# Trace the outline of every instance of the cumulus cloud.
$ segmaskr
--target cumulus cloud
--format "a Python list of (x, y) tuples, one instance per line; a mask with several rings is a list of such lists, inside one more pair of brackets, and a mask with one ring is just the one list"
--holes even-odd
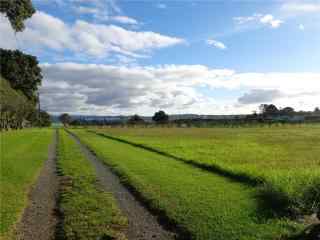
[(115, 16), (111, 18), (111, 20), (124, 24), (134, 24), (132, 25), (138, 24), (138, 21), (136, 19), (128, 17), (129, 16)]
[(320, 12), (320, 3), (318, 2), (287, 2), (282, 5), (282, 10), (290, 12), (301, 13), (315, 13)]
[(223, 43), (219, 41), (212, 39), (208, 39), (207, 42), (207, 44), (223, 50), (227, 49), (226, 45)]
[(273, 18), (275, 17), (269, 14), (267, 14), (260, 18), (260, 22), (264, 24), (270, 25), (273, 28), (278, 28), (283, 22), (283, 21)]
[(265, 14), (265, 15), (258, 13), (256, 13), (251, 16), (246, 16), (234, 17), (233, 20), (239, 25), (264, 25), (269, 26), (272, 28), (277, 28), (285, 21), (279, 20), (281, 19), (276, 19), (273, 15), (269, 14)]
[(268, 103), (273, 101), (284, 96), (284, 94), (280, 91), (276, 89), (267, 90), (261, 89), (254, 89), (249, 92), (250, 93), (245, 93), (244, 95), (237, 99), (240, 104), (245, 104), (264, 103)]
[[(135, 57), (143, 56), (144, 53), (148, 53), (152, 50), (171, 46), (185, 42), (184, 39), (162, 35), (154, 32), (147, 32), (131, 31), (115, 25), (93, 24), (82, 20), (78, 20), (72, 24), (67, 24), (58, 18), (52, 16), (43, 12), (38, 11), (32, 18), (26, 21), (26, 29), (22, 33), (18, 33), (17, 37), (21, 45), (25, 49), (37, 49), (43, 50), (47, 49), (58, 51), (70, 51), (76, 54), (85, 54), (96, 57), (103, 57), (111, 53), (119, 53), (130, 56)], [(8, 24), (8, 22), (4, 17), (0, 17), (0, 27), (5, 30), (5, 38), (0, 38), (0, 47), (8, 48), (13, 46), (8, 46), (8, 42), (15, 42), (14, 35)]]
[[(135, 113), (151, 115), (155, 111), (161, 108), (169, 112), (180, 113), (186, 112), (215, 114), (228, 113), (247, 113), (254, 109), (250, 104), (261, 102), (280, 101), (280, 106), (287, 103), (296, 107), (303, 102), (302, 107), (314, 108), (320, 99), (320, 74), (312, 73), (298, 73), (294, 74), (278, 73), (237, 73), (229, 69), (215, 69), (200, 65), (179, 65), (149, 66), (124, 66), (70, 63), (59, 63), (55, 64), (42, 64), (44, 82), (41, 91), (42, 107), (53, 113), (65, 112), (91, 114), (130, 114)], [(247, 89), (247, 94), (227, 101), (216, 99), (214, 94), (202, 93), (201, 88), (206, 88), (209, 92), (218, 89), (225, 89), (226, 92)]]

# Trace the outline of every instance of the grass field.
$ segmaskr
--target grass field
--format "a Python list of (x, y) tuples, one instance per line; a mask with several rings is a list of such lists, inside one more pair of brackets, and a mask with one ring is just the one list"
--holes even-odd
[(292, 213), (310, 213), (320, 208), (320, 125), (306, 125), (304, 126), (270, 127), (228, 128), (212, 128), (208, 129), (198, 128), (153, 128), (149, 129), (141, 128), (113, 128), (100, 130), (94, 129), (98, 132), (121, 139), (174, 156), (183, 160), (205, 166), (214, 166), (228, 174), (264, 182), (264, 187), (261, 192), (265, 197), (280, 200), (274, 205), (279, 205)]
[(62, 234), (66, 240), (112, 239), (121, 240), (125, 238), (121, 231), (126, 227), (127, 221), (125, 217), (121, 215), (120, 211), (117, 207), (111, 194), (98, 190), (95, 170), (85, 157), (76, 143), (65, 131), (60, 130), (59, 139), (58, 164), (60, 172), (63, 176), (62, 193), (61, 191), (60, 207), (63, 214)]
[[(193, 239), (223, 239), (236, 240), (278, 239), (298, 231), (302, 226), (295, 223), (285, 218), (272, 218), (267, 209), (256, 198), (257, 188), (242, 183), (236, 182), (224, 177), (195, 167), (162, 155), (124, 143), (116, 141), (82, 130), (74, 130), (84, 143), (94, 150), (98, 156), (111, 166), (121, 177), (124, 182), (132, 187), (148, 201), (150, 207), (164, 212), (169, 219), (191, 235)], [(115, 135), (119, 130), (114, 130)], [(173, 131), (169, 129), (164, 131)]]
[(31, 130), (23, 130), (4, 133), (0, 133), (1, 149), (1, 186), (0, 190), (1, 200), (1, 207), (0, 236), (4, 238), (12, 233), (15, 225), (19, 219), (27, 202), (27, 194), (31, 186), (35, 181), (44, 162), (48, 156), (48, 147), (53, 138), (53, 131), (48, 129), (42, 130), (33, 129)]

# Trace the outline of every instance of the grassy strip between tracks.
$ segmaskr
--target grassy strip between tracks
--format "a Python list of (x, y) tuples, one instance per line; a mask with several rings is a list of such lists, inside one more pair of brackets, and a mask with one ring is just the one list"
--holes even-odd
[(11, 132), (0, 133), (0, 141), (1, 147), (0, 151), (1, 179), (0, 195), (1, 197), (1, 206), (0, 210), (1, 214), (0, 225), (0, 238), (6, 239), (13, 238), (15, 225), (19, 220), (22, 214), (23, 210), (27, 204), (27, 195), (32, 185), (36, 180), (45, 161), (48, 157), (48, 147), (53, 138), (53, 130), (49, 129), (25, 129), (27, 130), (9, 131)]
[(83, 130), (73, 130), (80, 138), (82, 142), (86, 144), (104, 161), (113, 168), (116, 173), (120, 175), (125, 184), (129, 185), (141, 194), (151, 208), (164, 212), (167, 217), (185, 231), (190, 233), (192, 239), (202, 240), (213, 239), (245, 240), (270, 239), (283, 239), (304, 227), (284, 218), (271, 218), (266, 208), (257, 199), (257, 190), (253, 187), (232, 181), (227, 178), (190, 166), (170, 158), (123, 143), (108, 139)]
[(61, 224), (60, 233), (61, 239), (72, 240), (85, 240), (108, 239), (115, 239), (119, 240), (125, 239), (123, 232), (127, 224), (127, 220), (120, 212), (111, 193), (103, 192), (98, 188), (96, 176), (94, 168), (86, 158), (79, 146), (64, 130), (59, 130), (58, 159), (58, 164), (59, 172), (62, 176), (61, 183), (61, 194), (59, 204), (63, 219)]

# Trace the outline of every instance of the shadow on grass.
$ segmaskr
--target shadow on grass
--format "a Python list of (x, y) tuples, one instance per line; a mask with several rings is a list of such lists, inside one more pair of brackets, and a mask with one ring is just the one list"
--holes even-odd
[(235, 173), (222, 168), (216, 165), (209, 165), (186, 159), (178, 157), (166, 152), (147, 146), (119, 138), (108, 135), (103, 133), (99, 133), (91, 130), (88, 131), (97, 135), (103, 137), (126, 144), (159, 154), (163, 156), (171, 158), (190, 165), (197, 168), (216, 174), (229, 179), (229, 180), (249, 186), (258, 188), (254, 197), (257, 201), (257, 214), (261, 219), (262, 221), (267, 220), (271, 218), (286, 217), (295, 218), (298, 214), (291, 209), (292, 203), (291, 199), (283, 192), (266, 183), (261, 179), (256, 178), (249, 175)]
[(246, 174), (236, 173), (226, 170), (225, 169), (213, 164), (210, 165), (202, 163), (199, 163), (195, 161), (182, 158), (160, 150), (141, 144), (136, 143), (126, 140), (108, 135), (102, 133), (98, 133), (94, 131), (88, 130), (90, 132), (103, 137), (116, 141), (130, 145), (136, 147), (152, 152), (159, 154), (163, 156), (177, 160), (181, 162), (186, 163), (200, 169), (214, 173), (227, 178), (233, 181), (238, 182), (245, 184), (249, 186), (255, 186), (259, 185), (264, 182), (263, 181), (259, 179)]

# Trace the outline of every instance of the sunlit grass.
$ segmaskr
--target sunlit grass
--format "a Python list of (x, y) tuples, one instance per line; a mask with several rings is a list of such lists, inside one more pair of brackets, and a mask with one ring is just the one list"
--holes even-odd
[(4, 237), (5, 236), (12, 233), (14, 227), (21, 215), (23, 210), (27, 203), (27, 194), (30, 190), (30, 186), (34, 183), (44, 162), (48, 157), (48, 147), (52, 140), (52, 134), (53, 130), (47, 129), (31, 129), (27, 130), (12, 131), (4, 133), (0, 133), (1, 149), (0, 155), (1, 163), (1, 186), (0, 190), (1, 200), (1, 207), (0, 236)]
[(193, 239), (226, 239), (233, 240), (276, 239), (294, 232), (301, 227), (285, 218), (273, 218), (269, 216), (268, 209), (263, 208), (257, 200), (257, 192), (255, 187), (232, 181), (227, 178), (202, 170), (159, 154), (123, 143), (105, 138), (83, 130), (74, 130), (84, 143), (94, 150), (96, 154), (108, 164), (121, 176), (123, 181), (131, 186), (147, 200), (152, 208), (165, 212), (166, 216), (191, 235)]
[(100, 191), (97, 185), (96, 173), (92, 165), (88, 161), (75, 141), (64, 131), (60, 129), (58, 166), (62, 175), (62, 190), (60, 202), (60, 208), (63, 214), (63, 220), (61, 232), (63, 239), (70, 240), (81, 240), (114, 239), (121, 240), (125, 238), (121, 231), (126, 227), (127, 223), (126, 218), (122, 216), (111, 193)]
[(289, 126), (279, 127), (215, 128), (153, 128), (149, 129), (143, 128), (113, 128), (100, 130), (94, 129), (99, 132), (158, 150), (183, 159), (189, 161), (206, 166), (217, 166), (226, 171), (236, 175), (242, 175), (261, 180), (266, 184), (265, 188), (262, 192), (270, 189), (274, 192), (281, 193), (283, 198), (287, 198), (289, 206), (287, 206), (291, 212), (299, 212), (310, 213), (319, 209), (320, 199), (320, 194), (316, 187), (320, 185), (320, 125), (305, 125)]

